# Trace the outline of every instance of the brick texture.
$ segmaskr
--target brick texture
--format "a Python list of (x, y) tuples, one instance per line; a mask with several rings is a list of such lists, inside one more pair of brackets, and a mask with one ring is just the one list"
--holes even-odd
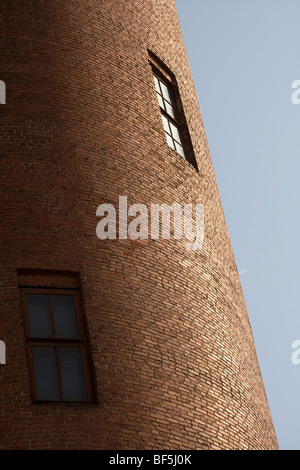
[[(6, 105), (1, 105), (1, 189), (0, 338), (7, 346), (7, 365), (0, 365), (0, 449), (277, 449), (277, 442), (261, 376), (243, 295), (223, 212), (197, 99), (173, 0), (11, 0), (0, 2), (1, 44), (0, 79), (6, 83)], [(80, 287), (96, 398), (93, 404), (33, 404), (23, 319), (18, 285), (69, 287)], [(185, 240), (99, 240), (96, 235), (96, 208), (103, 203), (118, 205), (119, 195), (127, 195), (128, 203), (205, 204), (205, 241), (202, 250), (192, 252), (185, 249)], [(169, 147), (165, 140), (149, 59), (149, 49), (175, 74), (199, 172)]]

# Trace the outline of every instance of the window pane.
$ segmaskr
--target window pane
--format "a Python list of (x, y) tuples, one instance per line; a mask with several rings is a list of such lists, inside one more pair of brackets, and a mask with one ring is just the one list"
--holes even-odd
[(171, 103), (172, 103), (172, 98), (171, 93), (167, 86), (162, 82), (160, 82), (161, 87), (162, 91), (163, 97)]
[(26, 299), (28, 312), (30, 335), (32, 337), (52, 337), (52, 330), (50, 314), (49, 305), (48, 294), (26, 294)]
[(173, 125), (174, 124), (170, 122), (170, 125), (173, 137), (177, 142), (181, 143), (181, 140), (178, 128), (177, 127)]
[(161, 108), (165, 109), (164, 104), (164, 102), (162, 98), (158, 93), (157, 95), (159, 104)]
[(55, 329), (55, 337), (64, 338), (78, 338), (79, 335), (78, 330), (77, 322), (76, 313), (74, 302), (74, 297), (71, 295), (51, 295)]
[(162, 119), (164, 128), (166, 132), (170, 133), (170, 129), (169, 127), (168, 120), (162, 113)]
[(156, 76), (154, 76), (155, 87), (159, 94), (160, 93), (161, 93), (160, 87), (159, 86), (159, 82)]
[(185, 158), (185, 156), (184, 151), (181, 145), (179, 145), (176, 141), (175, 143), (176, 147), (176, 151), (183, 157)]
[(85, 386), (81, 354), (80, 348), (75, 348), (59, 347), (59, 356), (61, 376), (63, 392), (63, 397), (65, 401), (87, 401)]
[(169, 134), (165, 133), (168, 145), (173, 149), (175, 149), (175, 146), (173, 140)]
[(34, 369), (35, 373), (35, 380), (37, 392), (37, 399), (42, 400), (60, 400), (60, 395), (58, 379), (55, 350), (54, 347), (38, 347), (36, 346), (32, 348)]
[(176, 119), (174, 108), (167, 102), (165, 100), (165, 105), (166, 111), (169, 115), (175, 119)]

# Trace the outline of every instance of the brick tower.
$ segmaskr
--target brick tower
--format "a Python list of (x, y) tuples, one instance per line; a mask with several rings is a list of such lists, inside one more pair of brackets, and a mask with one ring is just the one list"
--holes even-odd
[[(260, 372), (244, 299), (228, 233), (177, 15), (174, 0), (11, 0), (0, 3), (1, 25), (1, 50), (0, 80), (5, 84), (6, 104), (1, 104), (1, 264), (0, 339), (6, 347), (6, 364), (0, 364), (0, 448), (8, 449), (277, 449), (277, 442)], [(101, 204), (109, 204), (119, 213), (119, 196), (128, 208), (134, 204), (204, 205), (205, 225), (203, 246), (197, 250), (186, 250), (186, 239), (175, 239), (173, 226), (170, 239), (147, 237), (99, 238), (95, 230), (101, 218), (95, 213)]]

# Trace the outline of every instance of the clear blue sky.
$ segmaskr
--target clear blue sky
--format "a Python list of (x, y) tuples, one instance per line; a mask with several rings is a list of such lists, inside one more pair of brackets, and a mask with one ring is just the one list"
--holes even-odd
[(289, 449), (300, 450), (300, 366), (292, 363), (292, 342), (300, 337), (300, 271), (300, 106), (292, 103), (292, 82), (300, 79), (299, 47), (300, 43), (300, 0), (175, 0), (209, 145), (228, 227), (240, 275), (268, 400), (281, 450)]

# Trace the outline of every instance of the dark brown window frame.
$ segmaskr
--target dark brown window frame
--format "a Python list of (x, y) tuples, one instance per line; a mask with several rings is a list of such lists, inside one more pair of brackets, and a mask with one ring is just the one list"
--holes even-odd
[[(29, 364), (32, 389), (32, 394), (33, 402), (40, 403), (50, 402), (59, 403), (93, 403), (95, 400), (93, 389), (87, 342), (82, 314), (80, 295), (79, 290), (75, 289), (27, 287), (21, 287), (21, 294), (24, 317), (26, 337), (26, 347)], [(53, 307), (52, 309), (51, 295), (72, 295), (74, 300), (75, 309), (78, 329), (78, 338), (38, 337), (34, 337), (30, 336), (29, 322), (29, 318), (26, 299), (26, 294), (48, 294), (51, 321), (52, 327), (54, 332)], [(60, 400), (50, 399), (44, 400), (40, 399), (37, 395), (32, 349), (33, 346), (52, 347), (55, 349), (55, 353), (60, 393)], [(73, 347), (81, 350), (82, 366), (85, 385), (86, 396), (86, 400), (65, 400), (63, 396), (58, 350), (59, 347)]]

